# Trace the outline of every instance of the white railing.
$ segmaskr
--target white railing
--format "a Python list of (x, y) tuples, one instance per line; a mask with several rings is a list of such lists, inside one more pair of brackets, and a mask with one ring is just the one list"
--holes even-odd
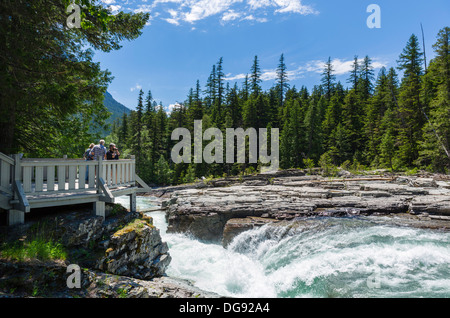
[(111, 189), (121, 186), (134, 185), (136, 180), (135, 179), (135, 159), (126, 159), (124, 160), (110, 160), (102, 162), (103, 166), (102, 173), (103, 171), (103, 179), (108, 187)]
[(4, 192), (10, 195), (11, 195), (13, 191), (11, 186), (14, 173), (14, 159), (1, 153), (0, 154), (0, 191)]
[(20, 162), (20, 176), (16, 176), (16, 180), (20, 181), (23, 187), (25, 194), (35, 193), (36, 194), (48, 194), (52, 192), (81, 192), (99, 189), (101, 180), (104, 184), (110, 188), (133, 185), (135, 184), (135, 159), (127, 159), (107, 161), (102, 160), (96, 161), (86, 161), (79, 159), (22, 159)]

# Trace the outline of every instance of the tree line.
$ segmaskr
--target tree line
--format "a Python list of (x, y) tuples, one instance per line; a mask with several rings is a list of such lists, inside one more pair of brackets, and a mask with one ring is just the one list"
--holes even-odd
[(225, 79), (222, 57), (215, 63), (203, 89), (198, 79), (195, 88), (191, 88), (185, 102), (176, 106), (169, 115), (161, 104), (156, 104), (150, 90), (146, 95), (140, 90), (136, 110), (114, 123), (111, 138), (116, 140), (121, 149), (136, 156), (138, 174), (149, 182), (159, 184), (175, 184), (192, 181), (200, 177), (217, 177), (258, 171), (261, 164), (174, 164), (170, 159), (171, 148), (179, 141), (171, 141), (171, 133), (175, 128), (182, 127), (189, 129), (192, 134), (194, 120), (203, 120), (203, 130), (214, 126), (225, 132), (225, 128), (268, 128), (269, 133), (272, 127), (280, 129), (280, 169), (320, 166), (368, 168), (384, 168), (396, 171), (404, 169), (418, 168), (447, 173), (450, 166), (449, 148), (450, 144), (450, 79), (449, 26), (439, 31), (434, 47), (435, 55), (427, 68), (419, 40), (415, 34), (411, 36), (399, 57), (396, 68), (382, 68), (376, 76), (370, 56), (360, 59), (355, 56), (346, 87), (336, 79), (331, 59), (326, 62), (321, 78), (321, 83), (309, 91), (304, 85), (298, 89), (290, 86), (284, 55), (279, 58), (276, 81), (270, 89), (264, 91), (261, 87), (261, 72), (258, 57), (254, 57), (253, 63), (241, 86), (231, 84)]

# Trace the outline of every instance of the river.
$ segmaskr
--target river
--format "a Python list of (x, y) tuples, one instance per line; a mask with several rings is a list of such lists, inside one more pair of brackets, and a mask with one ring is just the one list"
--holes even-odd
[[(172, 260), (166, 272), (168, 276), (191, 280), (199, 288), (226, 296), (251, 298), (334, 297), (450, 297), (450, 232), (397, 226), (390, 224), (386, 217), (326, 218), (309, 219), (294, 226), (266, 226), (245, 232), (234, 239), (227, 249), (218, 244), (200, 241), (184, 234), (168, 234), (164, 211), (149, 212), (153, 218), (155, 227), (159, 228), (163, 241), (167, 242)], [(137, 204), (139, 210), (144, 211), (156, 205), (151, 197), (138, 197)], [(128, 207), (128, 197), (117, 198), (116, 202)]]

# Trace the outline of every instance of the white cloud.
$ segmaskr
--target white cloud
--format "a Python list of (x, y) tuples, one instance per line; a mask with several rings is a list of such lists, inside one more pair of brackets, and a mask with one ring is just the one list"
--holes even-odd
[(220, 15), (220, 20), (222, 24), (239, 19), (242, 21), (250, 21), (263, 23), (268, 21), (267, 14), (271, 12), (274, 14), (293, 13), (304, 15), (319, 13), (311, 7), (302, 3), (302, 0), (156, 0), (150, 5), (139, 5), (138, 11), (156, 9), (167, 13), (171, 16), (161, 18), (170, 23), (178, 25), (182, 22), (186, 22), (193, 24), (211, 16)]
[(138, 84), (136, 84), (136, 86), (130, 88), (131, 93), (132, 92), (136, 90), (140, 90), (142, 89), (142, 85)]
[(228, 21), (232, 21), (238, 19), (240, 16), (241, 18), (241, 13), (235, 12), (234, 10), (230, 10), (226, 12), (223, 15), (221, 20), (225, 22)]
[(317, 14), (318, 12), (310, 6), (302, 4), (302, 0), (248, 0), (248, 4), (251, 10), (255, 10), (263, 8), (273, 7), (276, 8), (275, 13), (297, 13), (303, 15), (313, 14)]
[(108, 8), (111, 10), (112, 14), (116, 14), (119, 13), (119, 12), (122, 7), (119, 5), (110, 5)]
[(177, 102), (173, 104), (170, 104), (167, 108), (166, 112), (169, 116), (176, 108), (179, 108), (183, 106), (183, 105)]
[(268, 6), (272, 6), (272, 0), (248, 0), (247, 2), (251, 9), (254, 10), (261, 8), (268, 7)]
[(215, 15), (229, 9), (231, 5), (244, 1), (242, 0), (198, 0), (193, 2), (193, 4), (189, 6), (190, 12), (183, 12), (183, 20), (192, 23), (201, 20), (210, 16)]
[(115, 3), (115, 0), (102, 0), (102, 2), (109, 5), (110, 4)]
[(231, 76), (231, 74), (229, 74), (223, 79), (226, 81), (231, 81), (240, 80), (245, 78), (246, 74), (238, 74), (234, 76)]
[(319, 13), (311, 7), (307, 5), (303, 5), (301, 0), (275, 0), (273, 1), (279, 8), (274, 12), (281, 13), (297, 13), (302, 15), (317, 14)]
[(249, 15), (241, 19), (241, 21), (247, 20), (248, 21), (255, 21), (261, 23), (267, 22), (268, 21), (267, 18), (259, 18), (253, 16), (253, 15)]
[[(319, 60), (312, 60), (304, 65), (300, 66), (293, 70), (288, 70), (287, 73), (289, 80), (293, 80), (304, 77), (304, 73), (314, 73), (321, 74), (325, 68), (326, 62)], [(352, 70), (353, 59), (349, 60), (333, 59), (332, 63), (335, 75), (343, 75), (348, 73)], [(277, 79), (277, 69), (264, 69), (261, 74), (261, 80), (265, 81), (269, 81)], [(375, 69), (380, 69), (387, 66), (387, 62), (382, 61), (375, 57), (372, 61), (372, 67)], [(232, 74), (227, 74), (224, 80), (229, 81), (241, 80), (245, 78), (246, 74), (242, 74), (244, 73), (232, 76)], [(361, 63), (364, 60), (360, 58), (359, 62)]]
[[(331, 61), (334, 71), (335, 75), (341, 75), (351, 72), (354, 61), (353, 59), (345, 61), (337, 58)], [(325, 61), (316, 60), (309, 62), (305, 66), (300, 68), (308, 72), (322, 73), (325, 67), (326, 63)], [(380, 69), (387, 66), (387, 63), (380, 60), (376, 58), (372, 62), (372, 67), (375, 69)], [(363, 59), (358, 59), (359, 63), (363, 62)]]
[(138, 5), (138, 7), (132, 11), (135, 13), (147, 13), (152, 11), (153, 7), (150, 5)]

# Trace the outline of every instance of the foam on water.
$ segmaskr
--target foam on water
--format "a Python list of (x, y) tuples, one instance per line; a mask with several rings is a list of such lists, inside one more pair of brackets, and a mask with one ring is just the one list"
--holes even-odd
[[(268, 225), (245, 232), (234, 239), (226, 250), (220, 245), (199, 241), (187, 235), (166, 233), (167, 225), (164, 212), (151, 212), (156, 227), (160, 228), (162, 237), (168, 244), (172, 261), (167, 271), (167, 275), (191, 280), (197, 287), (226, 296), (239, 297), (430, 297), (450, 297), (450, 233), (389, 225), (389, 221), (378, 218), (325, 218), (303, 221), (294, 226), (289, 225), (275, 226)], [(153, 205), (151, 199), (138, 197), (138, 206), (143, 210)], [(374, 286), (368, 283), (373, 279), (380, 284)]]

